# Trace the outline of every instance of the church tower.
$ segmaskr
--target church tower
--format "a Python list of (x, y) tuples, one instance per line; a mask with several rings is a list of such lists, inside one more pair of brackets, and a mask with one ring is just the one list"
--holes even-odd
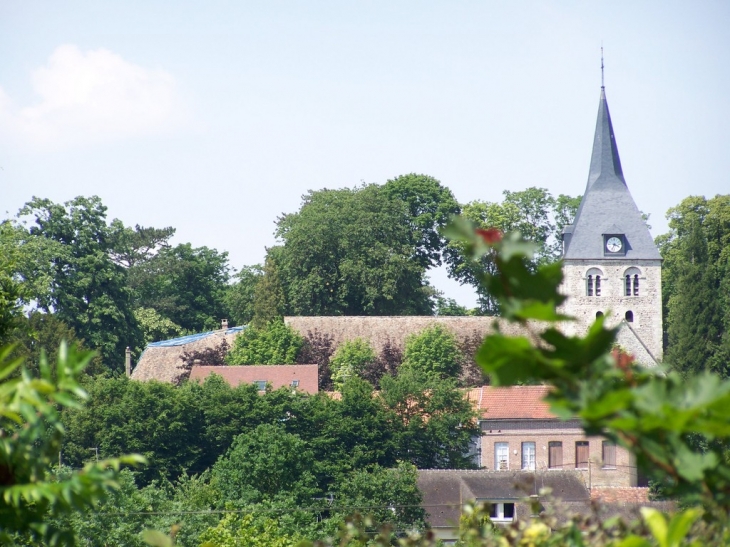
[(661, 256), (629, 191), (623, 173), (604, 88), (602, 87), (587, 186), (573, 223), (563, 229), (563, 249), (564, 271), (563, 292), (569, 296), (562, 311), (577, 318), (576, 327), (582, 331), (599, 315), (604, 314), (608, 326), (621, 325), (617, 342), (639, 361), (648, 365), (662, 359), (662, 346)]

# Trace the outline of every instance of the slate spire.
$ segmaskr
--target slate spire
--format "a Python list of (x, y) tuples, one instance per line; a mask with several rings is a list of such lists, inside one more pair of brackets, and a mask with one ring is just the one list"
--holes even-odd
[(632, 197), (625, 181), (605, 93), (605, 89), (602, 85), (587, 186), (573, 224), (564, 228), (564, 259), (613, 259), (604, 252), (606, 234), (620, 234), (625, 243), (625, 251), (620, 258), (627, 259), (661, 259), (660, 255), (639, 210)]
[(626, 186), (608, 106), (605, 93), (605, 89), (602, 85), (592, 155), (586, 192), (599, 178), (612, 179)]

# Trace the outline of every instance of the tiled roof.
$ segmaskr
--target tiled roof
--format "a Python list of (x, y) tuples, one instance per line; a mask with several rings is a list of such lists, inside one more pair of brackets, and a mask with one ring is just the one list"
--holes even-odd
[(308, 393), (318, 393), (318, 365), (313, 364), (305, 365), (251, 365), (229, 366), (193, 366), (189, 379), (201, 381), (213, 373), (219, 375), (231, 385), (236, 386), (243, 383), (253, 383), (257, 381), (265, 381), (271, 385), (273, 389), (292, 386), (293, 381), (298, 380), (298, 390)]
[(500, 387), (485, 386), (471, 389), (467, 394), (468, 400), (474, 404), (480, 415), (480, 419), (557, 419), (555, 415), (550, 412), (548, 404), (542, 400), (548, 394), (549, 386), (522, 386)]

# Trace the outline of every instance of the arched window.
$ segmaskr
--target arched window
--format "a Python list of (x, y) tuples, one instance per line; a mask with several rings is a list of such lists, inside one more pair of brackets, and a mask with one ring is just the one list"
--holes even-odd
[(624, 292), (625, 296), (640, 296), (639, 287), (639, 280), (641, 273), (639, 269), (635, 267), (631, 267), (626, 270), (624, 274), (625, 284), (625, 290)]
[(591, 268), (587, 271), (586, 280), (586, 296), (601, 296), (601, 277), (603, 276), (603, 272), (597, 268)]
[(630, 311), (626, 311), (625, 316), (626, 321), (628, 322), (632, 322), (634, 321), (634, 317), (633, 312), (629, 310)]
[(597, 311), (596, 314), (596, 318), (603, 317), (604, 315), (605, 314), (601, 311)]

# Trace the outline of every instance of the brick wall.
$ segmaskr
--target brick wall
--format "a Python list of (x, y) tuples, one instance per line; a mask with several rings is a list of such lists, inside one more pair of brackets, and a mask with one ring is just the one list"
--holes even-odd
[(649, 488), (643, 487), (599, 487), (591, 490), (591, 498), (595, 500), (599, 500), (605, 503), (645, 503), (649, 501)]
[(492, 470), (498, 469), (495, 463), (495, 443), (508, 443), (508, 465), (510, 470), (522, 469), (522, 442), (535, 442), (535, 469), (549, 471), (549, 442), (554, 441), (562, 442), (563, 461), (560, 469), (571, 470), (576, 469), (576, 442), (588, 441), (589, 461), (586, 467), (580, 470), (588, 488), (611, 486), (634, 487), (637, 483), (637, 475), (634, 457), (622, 447), (616, 447), (616, 466), (608, 468), (603, 466), (603, 437), (586, 437), (575, 422), (562, 422), (558, 420), (483, 420), (481, 424), (482, 429), (480, 461), (481, 467)]

